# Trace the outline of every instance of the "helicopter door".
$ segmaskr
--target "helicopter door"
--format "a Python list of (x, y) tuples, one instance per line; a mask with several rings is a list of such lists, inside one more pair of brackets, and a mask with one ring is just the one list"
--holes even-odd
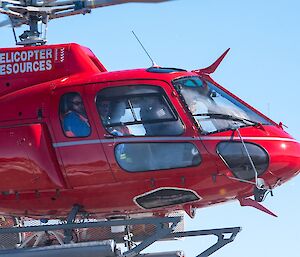
[(94, 116), (93, 118), (114, 175), (118, 181), (124, 181), (132, 179), (140, 179), (150, 181), (155, 175), (157, 187), (160, 182), (162, 186), (170, 185), (175, 186), (182, 186), (182, 178), (188, 177), (201, 176), (210, 169), (215, 169), (214, 163), (210, 162), (202, 162), (202, 159), (206, 158), (207, 153), (200, 141), (194, 140), (194, 136), (198, 133), (192, 129), (192, 125), (186, 117), (182, 108), (175, 109), (175, 106), (179, 104), (179, 100), (172, 95), (172, 89), (170, 85), (165, 82), (151, 81), (136, 81), (129, 81), (102, 83), (96, 84), (91, 87), (91, 91), (87, 95), (89, 99), (90, 108)]
[(65, 170), (66, 177), (71, 187), (75, 187), (84, 186), (104, 184), (111, 182), (114, 180), (96, 130), (93, 123), (84, 94), (82, 87), (74, 87), (70, 88), (65, 88), (56, 90), (53, 96), (51, 119), (52, 125), (55, 135), (55, 143), (53, 144), (57, 152), (61, 157), (61, 163)]

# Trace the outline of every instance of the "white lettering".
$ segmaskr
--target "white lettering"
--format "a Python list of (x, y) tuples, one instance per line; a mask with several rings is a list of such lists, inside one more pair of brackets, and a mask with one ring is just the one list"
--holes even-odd
[(43, 50), (40, 50), (40, 56), (39, 57), (41, 58), (38, 58), (42, 60), (45, 59), (45, 49), (41, 49)]
[(39, 69), (39, 62), (35, 61), (37, 62), (33, 62), (33, 69), (36, 73)]
[(0, 75), (5, 75), (5, 65), (0, 65)]
[(46, 49), (46, 59), (51, 59), (52, 57), (52, 49)]
[(28, 53), (27, 58), (27, 60), (31, 60), (31, 59), (33, 56), (33, 51), (29, 50), (31, 51), (26, 52)]
[[(18, 51), (12, 51), (4, 53), (0, 53), (0, 76), (7, 75), (22, 73), (38, 72), (49, 71), (53, 69), (53, 59), (54, 49), (36, 49), (38, 50)], [(60, 59), (64, 59), (64, 53), (60, 53)], [(59, 60), (62, 61), (64, 60)]]
[(39, 50), (34, 50), (34, 51), (35, 60), (39, 60), (38, 59)]
[(28, 56), (26, 51), (22, 51), (21, 53), (21, 57), (20, 57), (22, 62), (28, 61), (27, 60), (28, 57), (26, 56)]
[(20, 60), (20, 52), (15, 52), (14, 61), (15, 62), (19, 62)]
[(25, 63), (20, 63), (20, 71), (21, 73), (25, 73), (26, 71), (25, 67)]
[(33, 71), (32, 68), (32, 63), (31, 62), (27, 62), (27, 72), (32, 72)]
[[(4, 62), (8, 63), (11, 63), (12, 61), (12, 57), (13, 53), (12, 52), (10, 53), (6, 53), (6, 61)], [(9, 57), (10, 57), (10, 58), (9, 59)]]
[(0, 64), (3, 63), (5, 63), (5, 53), (0, 53)]
[(40, 62), (39, 65), (40, 63), (39, 71), (45, 71), (45, 61), (40, 61)]
[(7, 73), (8, 75), (12, 74), (12, 64), (8, 64), (6, 67)]
[(14, 74), (18, 73), (19, 71), (19, 66), (16, 62), (14, 65), (13, 63), (12, 69)]
[(46, 63), (46, 70), (48, 70), (48, 71), (52, 69), (52, 64), (51, 60), (47, 60)]

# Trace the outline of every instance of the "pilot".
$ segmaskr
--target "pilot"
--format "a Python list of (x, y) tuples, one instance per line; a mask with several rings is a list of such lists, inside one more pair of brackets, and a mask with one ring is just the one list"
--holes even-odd
[(147, 137), (148, 136), (178, 135), (182, 133), (183, 128), (180, 120), (175, 120), (174, 116), (171, 113), (167, 106), (160, 99), (156, 98), (152, 98), (148, 97), (150, 98), (144, 100), (144, 105), (141, 110), (141, 118), (143, 122)]
[(69, 99), (67, 99), (68, 109), (68, 110), (63, 119), (63, 128), (66, 135), (66, 136), (71, 137), (84, 137), (89, 135), (91, 130), (90, 125), (88, 121), (84, 106), (81, 98), (79, 94), (75, 93), (73, 94), (69, 94)]

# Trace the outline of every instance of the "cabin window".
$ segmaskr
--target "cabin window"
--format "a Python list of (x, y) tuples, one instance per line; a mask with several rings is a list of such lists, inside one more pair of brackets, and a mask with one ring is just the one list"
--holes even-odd
[(171, 136), (183, 134), (184, 129), (183, 125), (162, 89), (158, 87), (145, 85), (136, 85), (132, 86), (116, 87), (102, 90), (98, 94), (96, 100), (97, 109), (102, 122), (106, 130), (111, 134), (115, 136), (127, 136), (131, 135), (136, 136)]
[(166, 169), (181, 168), (195, 166), (199, 165), (201, 161), (201, 157), (199, 152), (196, 146), (190, 143), (124, 143), (118, 144), (115, 148), (115, 153), (116, 159), (119, 165), (125, 170), (130, 172), (149, 171)]
[(60, 104), (59, 108), (61, 125), (65, 136), (70, 137), (86, 137), (90, 135), (91, 129), (82, 99), (79, 93), (73, 92), (62, 95), (60, 100)]

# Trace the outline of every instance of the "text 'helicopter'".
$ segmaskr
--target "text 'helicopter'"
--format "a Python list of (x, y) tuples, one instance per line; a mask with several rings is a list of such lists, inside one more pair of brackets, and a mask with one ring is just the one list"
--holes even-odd
[[(0, 49), (0, 109), (8, 111), (0, 113), (0, 212), (8, 216), (41, 219), (67, 219), (67, 223), (74, 222), (79, 215), (85, 218), (115, 220), (120, 222), (106, 224), (129, 226), (128, 219), (136, 223), (136, 217), (169, 217), (173, 212), (184, 211), (193, 218), (197, 209), (237, 199), (242, 206), (252, 206), (271, 215), (277, 216), (260, 203), (275, 188), (298, 174), (300, 170), (300, 144), (283, 130), (283, 125), (276, 123), (215, 82), (210, 75), (215, 71), (229, 50), (224, 53), (209, 67), (191, 71), (175, 68), (165, 68), (154, 65), (150, 68), (109, 72), (89, 49), (74, 43), (54, 45), (47, 45), (45, 36), (49, 20), (74, 15), (88, 13), (94, 8), (130, 2), (164, 2), (160, 1), (102, 1), (44, 1), (9, 0), (0, 2), (0, 13), (8, 15), (14, 32), (16, 44), (24, 47)], [(123, 255), (129, 257), (140, 254), (140, 249), (133, 248), (131, 233), (127, 232), (128, 251)], [(30, 27), (17, 40), (15, 28), (26, 24)], [(171, 225), (167, 230), (156, 236), (155, 240), (167, 237), (173, 230)], [(69, 227), (65, 227), (63, 238), (74, 237)], [(45, 25), (44, 32), (39, 31), (39, 24)]]

